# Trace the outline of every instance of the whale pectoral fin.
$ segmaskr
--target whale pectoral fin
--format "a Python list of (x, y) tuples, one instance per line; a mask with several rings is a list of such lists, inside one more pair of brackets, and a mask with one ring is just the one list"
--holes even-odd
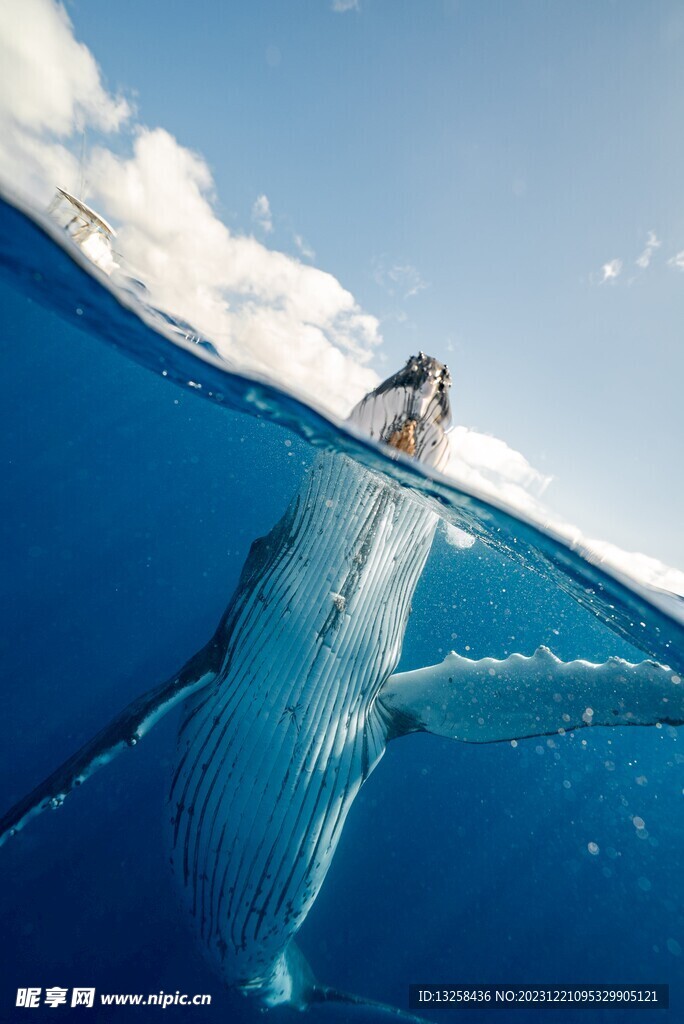
[(190, 660), (178, 674), (130, 703), (122, 712), (33, 790), (0, 818), (0, 845), (24, 826), (26, 822), (46, 809), (59, 807), (72, 789), (79, 786), (100, 767), (107, 763), (123, 750), (134, 745), (168, 712), (179, 703), (213, 681), (217, 674), (216, 648), (213, 640)]
[(387, 727), (388, 740), (411, 732), (424, 731), (468, 742), (496, 742), (564, 732), (591, 725), (684, 725), (684, 681), (673, 670), (649, 660), (634, 665), (617, 657), (599, 664), (581, 660), (562, 662), (548, 648), (540, 647), (531, 658), (516, 653), (502, 661), (490, 658), (474, 661), (451, 652), (441, 664), (391, 676), (381, 689), (377, 699)]

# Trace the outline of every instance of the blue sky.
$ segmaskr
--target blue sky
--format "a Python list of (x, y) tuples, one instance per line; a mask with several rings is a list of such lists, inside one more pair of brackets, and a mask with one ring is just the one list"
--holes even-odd
[[(544, 500), (590, 534), (684, 567), (684, 546), (680, 526), (684, 489), (681, 478), (684, 281), (682, 180), (684, 93), (684, 9), (680, 2), (543, 2), (539, 0), (363, 0), (341, 13), (327, 0), (255, 0), (249, 3), (73, 0), (67, 6), (76, 37), (90, 47), (109, 90), (126, 95), (140, 124), (161, 126), (207, 161), (214, 180), (214, 210), (235, 234), (248, 234), (331, 273), (353, 295), (361, 310), (378, 318), (383, 341), (372, 363), (381, 375), (421, 348), (448, 362), (454, 377), (455, 419), (506, 441), (554, 479)], [(267, 196), (272, 231), (252, 215), (255, 200)], [(125, 133), (107, 145), (124, 150), (131, 145)], [(655, 233), (646, 268), (636, 265)]]

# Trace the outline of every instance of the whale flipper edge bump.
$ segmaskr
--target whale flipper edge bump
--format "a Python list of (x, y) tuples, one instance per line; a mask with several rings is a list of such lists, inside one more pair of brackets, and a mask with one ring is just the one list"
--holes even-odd
[(684, 681), (678, 673), (651, 660), (633, 664), (615, 656), (600, 664), (582, 660), (564, 662), (542, 645), (529, 657), (516, 653), (502, 660), (491, 658), (472, 660), (452, 652), (438, 665), (392, 675), (377, 696), (389, 739), (412, 732), (429, 732), (466, 742), (479, 743), (511, 741), (535, 736), (561, 734), (589, 726), (684, 725)]

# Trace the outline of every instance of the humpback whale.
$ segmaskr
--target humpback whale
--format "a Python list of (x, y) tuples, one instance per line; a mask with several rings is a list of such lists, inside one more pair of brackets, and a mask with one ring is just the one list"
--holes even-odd
[[(69, 793), (122, 750), (135, 745), (171, 707), (185, 704), (169, 796), (173, 862), (200, 936), (227, 983), (271, 1006), (286, 1004), (302, 1009), (316, 1002), (343, 1001), (377, 1005), (319, 983), (294, 941), (325, 879), (353, 800), (383, 755), (388, 742), (421, 730), (468, 742), (497, 742), (594, 726), (683, 724), (684, 689), (675, 671), (648, 659), (635, 665), (614, 657), (601, 665), (584, 661), (562, 662), (545, 647), (528, 656), (472, 660), (452, 652), (440, 664), (397, 674), (411, 603), (440, 519), (435, 503), (339, 452), (319, 453), (282, 518), (267, 535), (253, 543), (234, 594), (212, 638), (176, 675), (139, 698), (0, 819), (0, 842), (15, 834), (42, 809), (59, 807)], [(388, 449), (439, 470), (448, 455), (449, 370), (421, 352), (356, 406), (350, 423)]]

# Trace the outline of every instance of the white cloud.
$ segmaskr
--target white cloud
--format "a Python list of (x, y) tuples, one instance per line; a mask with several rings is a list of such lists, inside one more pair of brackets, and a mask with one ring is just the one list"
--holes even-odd
[(602, 279), (601, 283), (605, 283), (609, 281), (614, 281), (618, 277), (622, 270), (623, 262), (621, 259), (617, 258), (608, 262), (602, 266)]
[(121, 157), (104, 148), (93, 152), (90, 175), (97, 198), (120, 227), (118, 240), (131, 265), (141, 272), (156, 304), (184, 318), (206, 334), (224, 355), (239, 366), (258, 369), (342, 413), (376, 381), (376, 375), (365, 365), (379, 340), (377, 320), (361, 311), (352, 296), (332, 275), (270, 249), (253, 238), (233, 235), (214, 214), (209, 199), (213, 181), (203, 159), (183, 147), (165, 130), (139, 128), (130, 157)]
[(661, 246), (661, 242), (653, 231), (649, 231), (645, 247), (636, 261), (636, 265), (645, 270), (650, 264), (653, 252)]
[(445, 473), (464, 485), (477, 491), (487, 497), (493, 497), (512, 505), (520, 511), (537, 516), (545, 514), (539, 500), (553, 478), (537, 471), (521, 453), (510, 447), (502, 440), (475, 431), (463, 426), (456, 426), (450, 433), (450, 458)]
[(360, 10), (360, 4), (359, 0), (332, 0), (331, 9), (336, 12), (343, 13), (352, 10)]
[(257, 198), (252, 207), (252, 218), (265, 233), (271, 233), (273, 230), (273, 222), (269, 199), (265, 194), (261, 194)]
[(428, 283), (424, 280), (417, 268), (408, 263), (395, 263), (387, 266), (383, 258), (375, 260), (374, 280), (392, 296), (398, 296), (403, 300), (410, 298), (429, 287)]
[(300, 234), (295, 233), (293, 237), (295, 245), (302, 256), (304, 258), (311, 261), (315, 260), (316, 254), (313, 249)]
[(639, 552), (628, 552), (609, 542), (592, 539), (583, 539), (583, 545), (594, 557), (596, 561), (610, 569), (648, 586), (664, 590), (674, 594), (684, 595), (684, 572), (668, 566), (660, 560)]
[[(532, 467), (524, 456), (498, 439), (459, 426), (450, 431), (451, 453), (445, 474), (470, 491), (496, 503), (503, 503), (543, 529), (548, 530), (593, 561), (619, 576), (627, 577), (630, 582), (684, 596), (684, 572), (640, 552), (628, 552), (609, 542), (586, 537), (580, 529), (549, 510), (540, 500), (552, 479)], [(467, 547), (461, 531), (451, 534), (446, 530), (446, 540), (454, 546)], [(667, 610), (673, 610), (666, 596), (656, 602)]]
[(668, 259), (668, 265), (676, 269), (684, 271), (684, 250), (680, 251), (680, 252)]
[(12, 120), (31, 132), (47, 131), (58, 137), (70, 136), (76, 123), (88, 124), (103, 131), (117, 130), (132, 111), (127, 102), (106, 92), (96, 63), (88, 48), (74, 39), (72, 25), (63, 7), (45, 0), (22, 0), (2, 4), (2, 60), (0, 64), (0, 87), (3, 121)]
[(410, 265), (396, 265), (388, 270), (388, 277), (403, 293), (403, 298), (406, 299), (414, 296), (428, 287), (427, 283), (421, 276), (418, 270), (414, 267)]
[(71, 23), (63, 7), (47, 0), (22, 0), (16, 3), (0, 3), (0, 173), (11, 183), (33, 197), (43, 198), (56, 181), (78, 192), (81, 174), (78, 160), (67, 146), (73, 132), (89, 129), (106, 132), (117, 131), (131, 115), (131, 108), (124, 98), (107, 93), (97, 65), (88, 48), (74, 40)]

